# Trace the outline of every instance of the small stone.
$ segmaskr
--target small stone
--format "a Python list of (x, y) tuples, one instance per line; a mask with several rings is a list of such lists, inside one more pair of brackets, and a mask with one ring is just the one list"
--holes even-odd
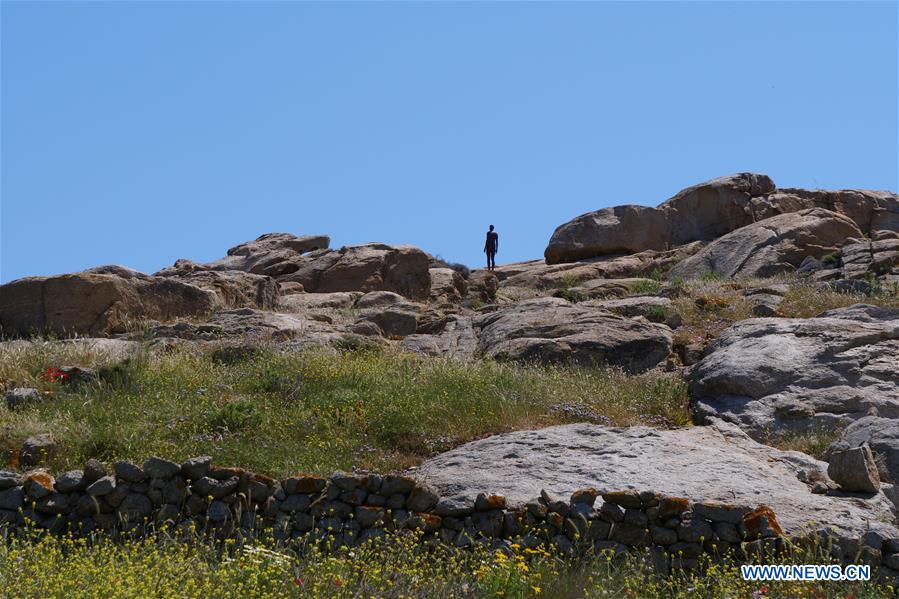
[(214, 522), (223, 522), (231, 517), (231, 511), (227, 504), (219, 500), (211, 502), (207, 510), (207, 517)]
[(181, 467), (177, 463), (154, 456), (145, 461), (143, 465), (143, 469), (146, 474), (152, 478), (157, 479), (169, 479), (181, 473)]
[(55, 453), (57, 446), (51, 435), (46, 434), (42, 434), (27, 438), (20, 449), (19, 456), (19, 462), (24, 467), (28, 467), (35, 466), (45, 461)]
[(190, 458), (181, 464), (180, 469), (184, 477), (190, 480), (198, 480), (206, 476), (210, 471), (212, 459), (211, 456), (201, 456), (199, 457)]
[(338, 471), (332, 474), (330, 478), (331, 482), (340, 490), (346, 492), (355, 490), (360, 484), (360, 478), (343, 472)]
[(714, 531), (709, 523), (701, 519), (694, 518), (681, 523), (677, 530), (678, 538), (682, 541), (693, 543), (698, 543), (714, 538)]
[(639, 494), (635, 491), (618, 491), (616, 492), (610, 492), (602, 494), (603, 500), (607, 503), (611, 503), (626, 508), (642, 508), (642, 502)]
[(25, 495), (23, 489), (20, 487), (15, 487), (0, 491), (0, 509), (7, 510), (17, 510), (21, 508), (23, 504)]
[(408, 494), (415, 488), (415, 480), (410, 477), (392, 475), (388, 475), (384, 479), (381, 486), (380, 493), (385, 496), (389, 496), (395, 494)]
[(598, 491), (593, 488), (584, 488), (575, 491), (571, 496), (570, 501), (571, 504), (586, 504), (590, 506), (593, 506), (598, 495)]
[(716, 522), (714, 525), (714, 530), (717, 537), (724, 541), (731, 543), (740, 543), (742, 539), (737, 526), (733, 524), (725, 522)]
[(678, 536), (676, 531), (668, 528), (656, 526), (651, 526), (650, 531), (652, 542), (659, 545), (671, 545), (677, 542)]
[(742, 521), (744, 513), (748, 510), (742, 507), (729, 505), (717, 502), (702, 502), (695, 503), (693, 509), (694, 515), (715, 522), (724, 522), (736, 524)]
[(617, 504), (611, 503), (604, 503), (599, 510), (601, 516), (612, 522), (621, 522), (624, 517), (624, 511)]
[(475, 511), (487, 511), (495, 509), (506, 509), (506, 499), (504, 496), (500, 495), (481, 493), (477, 495), (475, 502)]
[(33, 388), (26, 388), (20, 387), (7, 391), (5, 395), (5, 400), (8, 407), (11, 410), (40, 402), (42, 398), (39, 391)]
[(145, 495), (134, 493), (129, 493), (117, 508), (117, 513), (119, 517), (128, 522), (137, 522), (147, 517), (152, 513), (153, 507), (150, 501)]
[(611, 540), (616, 541), (629, 546), (646, 545), (650, 543), (651, 539), (649, 528), (623, 522), (613, 524), (610, 536)]
[(419, 512), (424, 512), (430, 510), (437, 505), (439, 497), (435, 492), (428, 487), (424, 486), (416, 486), (411, 492), (407, 499), (406, 505), (409, 510)]
[(864, 444), (858, 447), (848, 447), (843, 444), (833, 444), (829, 452), (828, 476), (845, 491), (867, 493), (876, 493), (880, 488), (880, 479), (877, 467), (868, 444)]
[(86, 484), (84, 478), (84, 472), (81, 470), (73, 470), (62, 474), (55, 480), (55, 487), (58, 492), (64, 493), (68, 493), (85, 489)]
[(115, 477), (110, 475), (111, 476), (105, 476), (97, 480), (88, 486), (86, 490), (87, 493), (92, 496), (102, 496), (107, 495), (115, 489), (116, 485), (116, 481)]
[(308, 494), (295, 494), (287, 497), (279, 506), (279, 510), (283, 512), (304, 512), (308, 510), (311, 504), (311, 496)]
[(23, 482), (22, 476), (13, 471), (5, 470), (0, 470), (0, 491), (10, 488), (20, 486)]
[(309, 474), (301, 474), (288, 478), (284, 480), (283, 485), (284, 491), (289, 495), (300, 493), (318, 493), (325, 489), (327, 480), (320, 476)]
[(119, 461), (114, 464), (113, 467), (116, 476), (128, 482), (141, 482), (146, 479), (146, 474), (139, 466), (127, 461)]
[(205, 497), (210, 496), (214, 499), (221, 499), (234, 492), (237, 488), (240, 480), (236, 477), (221, 481), (213, 479), (209, 477), (204, 477), (191, 484), (191, 490)]
[(29, 499), (36, 500), (46, 496), (53, 492), (55, 487), (55, 481), (52, 476), (45, 472), (34, 472), (28, 476), (23, 485), (23, 489), (26, 495)]
[(108, 475), (109, 474), (107, 468), (102, 463), (95, 459), (91, 458), (86, 463), (83, 470), (85, 483), (89, 485), (94, 482)]

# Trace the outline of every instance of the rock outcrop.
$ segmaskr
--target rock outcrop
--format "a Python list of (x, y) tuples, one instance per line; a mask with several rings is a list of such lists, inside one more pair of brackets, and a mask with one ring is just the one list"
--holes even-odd
[(768, 176), (751, 173), (741, 173), (712, 180), (683, 190), (656, 208), (629, 205), (603, 209), (582, 215), (556, 228), (544, 253), (547, 264), (577, 261), (610, 254), (630, 254), (651, 250), (667, 250), (695, 241), (711, 241), (732, 231), (781, 214), (817, 208), (832, 211), (850, 218), (863, 233), (873, 238), (881, 231), (899, 231), (899, 196), (891, 192), (860, 190), (832, 190), (777, 189)]
[(807, 257), (820, 258), (835, 251), (849, 238), (861, 236), (861, 232), (853, 221), (847, 217), (824, 209), (816, 208), (792, 213), (781, 214), (740, 228), (717, 239), (692, 256), (677, 264), (669, 273), (669, 277), (696, 278), (709, 272), (733, 278), (742, 277), (766, 277), (795, 270)]
[(426, 253), (413, 246), (393, 246), (377, 243), (355, 246), (347, 246), (334, 250), (321, 250), (308, 254), (297, 270), (278, 279), (301, 283), (307, 292), (370, 291), (393, 291), (411, 299), (427, 299), (431, 290), (429, 259)]
[(426, 334), (411, 335), (402, 342), (405, 348), (418, 353), (459, 358), (487, 357), (502, 360), (579, 363), (584, 364), (609, 364), (633, 373), (645, 371), (656, 366), (670, 355), (672, 344), (671, 332), (666, 326), (643, 322), (620, 316), (609, 311), (571, 303), (561, 298), (539, 298), (509, 304), (489, 313), (473, 316), (449, 316), (439, 330)]
[(606, 254), (635, 253), (647, 250), (668, 250), (676, 246), (699, 240), (708, 241), (754, 221), (749, 208), (750, 199), (774, 191), (775, 185), (768, 176), (751, 173), (742, 173), (715, 179), (683, 190), (656, 208), (629, 205), (603, 209), (582, 215), (556, 229), (544, 254), (547, 264), (569, 262)]
[(635, 321), (604, 310), (580, 306), (559, 298), (539, 298), (534, 300), (523, 301), (493, 313), (477, 318), (474, 325), (479, 329), (479, 347), (482, 355), (496, 359), (531, 360), (546, 362), (564, 361), (585, 364), (608, 364), (620, 367), (629, 372), (641, 372), (654, 367), (667, 358), (671, 351), (672, 340), (670, 331), (665, 327)]
[(759, 440), (774, 434), (843, 427), (875, 410), (883, 417), (899, 419), (899, 310), (856, 304), (848, 308), (833, 310), (809, 319), (761, 318), (738, 322), (721, 334), (706, 352), (704, 358), (690, 369), (688, 378), (697, 416), (700, 422), (718, 418), (735, 423)]
[(451, 502), (465, 504), (484, 491), (503, 494), (511, 505), (522, 505), (544, 490), (551, 496), (566, 497), (581, 487), (592, 487), (601, 493), (611, 490), (654, 488), (662, 493), (702, 501), (752, 505), (763, 503), (776, 511), (780, 525), (787, 534), (796, 534), (824, 523), (844, 533), (858, 535), (871, 529), (890, 535), (894, 529), (891, 502), (882, 493), (840, 497), (812, 493), (810, 487), (798, 478), (799, 471), (823, 479), (828, 465), (799, 452), (785, 452), (758, 444), (732, 425), (722, 424), (663, 431), (646, 427), (612, 428), (587, 424), (574, 424), (498, 435), (471, 442), (422, 463), (416, 475)]
[(81, 335), (100, 335), (122, 332), (132, 323), (148, 319), (161, 320), (208, 314), (217, 307), (217, 293), (178, 280), (162, 277), (151, 277), (132, 271), (127, 277), (116, 274), (79, 273), (48, 277), (31, 277), (17, 280), (0, 286), (0, 326), (4, 335), (16, 336), (48, 331), (60, 336)]

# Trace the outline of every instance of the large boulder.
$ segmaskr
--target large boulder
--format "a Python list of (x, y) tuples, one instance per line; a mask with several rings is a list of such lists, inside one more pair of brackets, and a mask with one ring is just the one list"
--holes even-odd
[(483, 356), (501, 359), (575, 362), (585, 364), (601, 363), (618, 366), (629, 372), (641, 372), (656, 366), (670, 355), (672, 344), (671, 332), (667, 327), (639, 322), (603, 310), (578, 306), (560, 298), (539, 298), (520, 302), (500, 311), (480, 317), (476, 325), (480, 328), (479, 345)]
[(252, 307), (266, 309), (273, 309), (277, 306), (280, 293), (278, 284), (272, 277), (234, 270), (224, 271), (208, 271), (198, 270), (173, 277), (175, 279), (213, 292), (216, 297), (216, 307), (232, 309), (247, 307)]
[(307, 255), (297, 271), (283, 276), (279, 280), (294, 281), (302, 284), (307, 292), (322, 293), (344, 291), (393, 291), (411, 299), (427, 299), (431, 289), (428, 254), (413, 246), (394, 246), (378, 243), (371, 243), (357, 246), (347, 246), (334, 250), (320, 250)]
[(861, 232), (853, 221), (847, 217), (824, 209), (816, 208), (792, 213), (782, 214), (745, 226), (727, 234), (712, 242), (696, 254), (685, 259), (670, 271), (669, 277), (695, 278), (711, 271), (729, 277), (764, 277), (795, 270), (807, 257), (820, 258), (837, 250), (847, 238), (861, 236)]
[(751, 173), (740, 173), (709, 181), (683, 190), (657, 208), (629, 205), (603, 209), (582, 215), (558, 227), (553, 234), (544, 254), (547, 264), (575, 261), (606, 254), (635, 253), (647, 250), (668, 250), (675, 246), (699, 240), (708, 241), (754, 221), (749, 206), (750, 198), (775, 191), (774, 183), (767, 176)]
[(697, 240), (710, 241), (737, 229), (782, 214), (817, 208), (824, 209), (846, 216), (867, 236), (875, 238), (883, 231), (899, 231), (899, 195), (886, 191), (777, 189), (769, 176), (751, 173), (742, 173), (716, 179), (685, 189), (656, 208), (640, 206), (621, 206), (603, 209), (582, 215), (558, 227), (553, 234), (545, 251), (547, 264), (577, 261), (604, 255), (668, 249)]
[(584, 364), (609, 364), (633, 373), (645, 371), (663, 363), (671, 352), (672, 338), (669, 327), (636, 321), (604, 310), (572, 304), (561, 298), (539, 298), (506, 305), (494, 312), (471, 317), (449, 316), (443, 329), (431, 334), (412, 335), (405, 340), (404, 346), (417, 352), (453, 357), (487, 357), (502, 360), (579, 363)]
[(780, 451), (755, 442), (731, 424), (663, 430), (646, 427), (612, 428), (589, 424), (574, 424), (497, 435), (469, 443), (424, 462), (414, 474), (433, 488), (449, 503), (470, 506), (479, 493), (502, 494), (511, 506), (519, 506), (538, 497), (543, 489), (556, 498), (567, 498), (577, 489), (592, 487), (601, 492), (624, 490), (652, 491), (700, 502), (710, 501), (749, 506), (770, 505), (787, 535), (825, 526), (856, 536), (871, 529), (896, 537), (890, 501), (881, 493), (843, 497), (816, 494), (798, 477), (803, 470), (806, 479), (825, 479), (827, 464), (801, 453)]
[(773, 435), (843, 427), (875, 410), (883, 417), (899, 419), (899, 310), (863, 305), (856, 306), (834, 310), (809, 319), (761, 318), (738, 322), (722, 333), (707, 350), (703, 359), (692, 367), (687, 376), (697, 416), (700, 422), (719, 418), (736, 424), (759, 440)]
[(867, 236), (873, 236), (878, 231), (899, 231), (899, 195), (886, 191), (849, 189), (841, 190), (814, 190), (794, 188), (782, 188), (773, 193), (755, 198), (752, 203), (754, 216), (758, 221), (779, 214), (813, 208), (821, 208), (842, 214), (853, 220)]
[(217, 295), (213, 292), (178, 280), (162, 277), (152, 277), (127, 269), (120, 271), (116, 267), (107, 269), (118, 274), (102, 274), (95, 271), (47, 277), (31, 277), (17, 280), (0, 286), (0, 324), (3, 334), (16, 336), (46, 331), (62, 336), (79, 335), (100, 335), (123, 332), (134, 322), (147, 319), (162, 320), (207, 314), (217, 306)]
[(298, 270), (304, 254), (314, 251), (329, 248), (330, 238), (323, 235), (299, 237), (288, 233), (269, 233), (261, 236), (254, 241), (243, 243), (228, 250), (226, 257), (210, 263), (199, 264), (186, 260), (178, 260), (174, 265), (156, 274), (165, 275), (181, 274), (199, 270), (242, 271), (255, 274), (277, 277)]

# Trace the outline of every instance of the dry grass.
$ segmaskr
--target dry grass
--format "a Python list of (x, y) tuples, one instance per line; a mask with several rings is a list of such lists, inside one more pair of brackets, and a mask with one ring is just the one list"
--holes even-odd
[(622, 426), (637, 424), (672, 426), (690, 423), (686, 386), (676, 377), (658, 374), (633, 377), (612, 369), (508, 364), (489, 361), (466, 363), (388, 351), (332, 353), (292, 353), (268, 351), (238, 363), (223, 365), (206, 352), (178, 351), (128, 363), (114, 370), (108, 368), (99, 381), (74, 387), (42, 379), (45, 369), (62, 363), (97, 366), (96, 356), (78, 355), (53, 343), (0, 354), (2, 376), (47, 392), (47, 400), (35, 406), (12, 411), (0, 406), (0, 450), (12, 455), (28, 435), (50, 433), (60, 445), (50, 465), (58, 469), (78, 467), (88, 458), (143, 460), (151, 454), (179, 460), (208, 453), (218, 460), (277, 475), (304, 469), (326, 473), (338, 468), (402, 469), (459, 444), (495, 433), (579, 421)]

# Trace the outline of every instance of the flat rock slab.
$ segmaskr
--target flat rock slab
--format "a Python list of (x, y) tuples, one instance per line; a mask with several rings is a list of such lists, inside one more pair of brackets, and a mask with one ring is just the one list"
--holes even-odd
[(602, 492), (630, 489), (654, 491), (698, 501), (712, 500), (754, 507), (761, 504), (771, 506), (788, 535), (827, 526), (846, 534), (858, 535), (869, 527), (896, 536), (890, 502), (883, 493), (834, 496), (812, 494), (808, 486), (797, 478), (798, 471), (825, 472), (827, 465), (799, 452), (785, 452), (759, 444), (732, 425), (722, 424), (662, 431), (647, 427), (613, 428), (589, 424), (574, 424), (503, 434), (468, 443), (425, 462), (413, 475), (433, 486), (441, 496), (454, 502), (472, 503), (479, 492), (502, 494), (512, 506), (535, 499), (542, 490), (566, 500), (574, 490), (591, 486)]
[(762, 440), (768, 435), (843, 427), (875, 410), (882, 417), (899, 418), (899, 311), (861, 304), (827, 312), (811, 319), (761, 318), (738, 322), (721, 334), (707, 351), (704, 358), (689, 371), (688, 378), (698, 420), (718, 418), (735, 423), (755, 438)]

